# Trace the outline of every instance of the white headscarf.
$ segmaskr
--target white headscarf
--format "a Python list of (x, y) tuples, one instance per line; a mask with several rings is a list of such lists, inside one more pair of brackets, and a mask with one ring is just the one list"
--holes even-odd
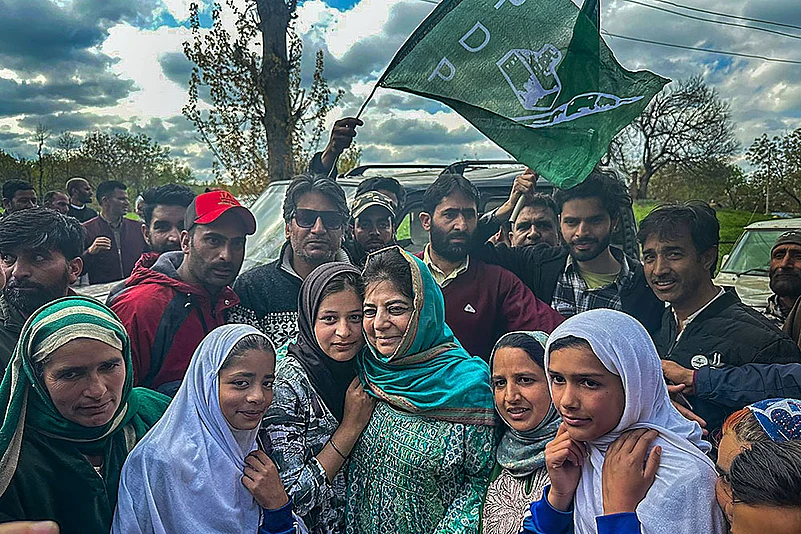
[(612, 431), (592, 442), (588, 442), (589, 459), (584, 463), (574, 502), (574, 524), (576, 534), (597, 533), (595, 517), (603, 515), (602, 470), (607, 447), (625, 431), (638, 428), (658, 429), (659, 435), (654, 444), (662, 447), (662, 455), (655, 482), (636, 510), (643, 534), (725, 533), (727, 528), (715, 497), (716, 475), (713, 462), (705, 455), (712, 447), (702, 439), (702, 431), (699, 425), (684, 418), (670, 402), (658, 355), (651, 339), (642, 325), (629, 315), (614, 310), (598, 309), (579, 314), (568, 319), (552, 333), (546, 346), (545, 365), (547, 370), (550, 360), (550, 347), (558, 340), (571, 336), (586, 340), (605, 368), (621, 378), (625, 396), (625, 407), (620, 422)]
[(127, 458), (122, 471), (117, 506), (112, 528), (113, 533), (149, 533), (220, 532), (257, 533), (260, 525), (261, 507), (241, 482), (245, 457), (257, 447), (256, 439), (259, 428), (249, 431), (238, 431), (231, 428), (221, 411), (219, 403), (219, 371), (234, 345), (244, 337), (254, 334), (264, 337), (257, 329), (244, 325), (225, 325), (215, 329), (207, 335), (195, 351), (182, 384), (164, 415), (136, 446)]

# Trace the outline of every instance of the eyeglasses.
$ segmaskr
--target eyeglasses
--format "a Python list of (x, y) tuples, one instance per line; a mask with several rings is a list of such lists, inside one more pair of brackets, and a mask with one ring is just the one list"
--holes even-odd
[(298, 226), (302, 228), (312, 228), (316, 223), (318, 219), (321, 219), (324, 227), (328, 230), (338, 230), (342, 228), (345, 222), (345, 217), (337, 211), (320, 211), (296, 208), (293, 216)]

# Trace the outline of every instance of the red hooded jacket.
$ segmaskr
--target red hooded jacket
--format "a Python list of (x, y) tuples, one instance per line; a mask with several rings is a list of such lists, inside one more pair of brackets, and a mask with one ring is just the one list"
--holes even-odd
[(168, 252), (161, 255), (151, 267), (147, 267), (150, 258), (143, 258), (137, 264), (121, 292), (111, 297), (111, 308), (119, 317), (130, 336), (134, 374), (134, 384), (158, 390), (173, 395), (183, 378), (195, 350), (207, 333), (226, 322), (226, 311), (239, 304), (239, 299), (229, 286), (214, 298), (202, 287), (182, 281), (178, 275), (177, 270), (184, 258), (183, 252)]

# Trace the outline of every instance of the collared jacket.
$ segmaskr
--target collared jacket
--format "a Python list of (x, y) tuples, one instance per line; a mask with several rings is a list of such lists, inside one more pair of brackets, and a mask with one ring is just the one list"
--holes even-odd
[[(109, 224), (102, 217), (98, 216), (82, 224), (85, 230), (84, 248), (86, 252), (82, 256), (84, 273), (88, 274), (90, 284), (106, 283), (123, 279), (131, 275), (133, 268), (143, 252), (147, 250), (147, 245), (142, 234), (141, 223), (123, 217), (120, 228), (120, 243), (119, 247)], [(108, 237), (112, 242), (110, 250), (101, 251), (95, 254), (89, 254), (88, 250), (97, 237)]]
[(140, 264), (125, 283), (125, 289), (114, 297), (111, 308), (119, 317), (130, 336), (135, 380), (135, 385), (147, 387), (172, 395), (177, 390), (195, 350), (207, 333), (226, 322), (228, 311), (239, 303), (239, 299), (229, 286), (214, 297), (201, 286), (184, 282), (176, 272), (184, 259), (183, 252), (168, 252), (161, 255), (151, 268)]
[[(795, 342), (774, 326), (759, 312), (743, 304), (734, 292), (726, 292), (712, 302), (687, 324), (678, 340), (676, 319), (671, 308), (665, 308), (662, 320), (662, 325), (654, 340), (661, 358), (675, 362), (688, 369), (701, 370), (708, 366), (717, 369), (725, 367), (737, 367), (749, 364), (776, 364), (801, 363), (801, 352)], [(719, 390), (716, 396), (688, 396), (695, 412), (706, 421), (710, 430), (718, 429), (728, 415), (748, 404), (733, 401), (744, 384), (734, 380), (723, 389), (729, 392)]]

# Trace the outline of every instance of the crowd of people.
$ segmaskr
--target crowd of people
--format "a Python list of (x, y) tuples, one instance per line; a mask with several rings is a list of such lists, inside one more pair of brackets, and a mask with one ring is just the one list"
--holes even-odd
[[(537, 174), (527, 171), (516, 178), (505, 203), (482, 215), (479, 190), (463, 175), (444, 172), (425, 190), (418, 214), (429, 243), (416, 255), (405, 250), (395, 235), (407, 207), (404, 186), (392, 177), (371, 177), (360, 184), (350, 205), (336, 180), (335, 163), (362, 121), (344, 118), (335, 124), (329, 144), (288, 187), (283, 205), (286, 240), (276, 261), (241, 272), (247, 239), (259, 222), (231, 193), (216, 188), (199, 194), (173, 183), (142, 191), (137, 220), (129, 216), (127, 186), (114, 180), (96, 184), (96, 213), (89, 181), (78, 176), (39, 200), (31, 184), (14, 180), (2, 185), (5, 214), (0, 221), (0, 362), (4, 371), (0, 388), (0, 522), (51, 521), (45, 524), (0, 525), (23, 532), (118, 533), (208, 532), (348, 534), (777, 533), (801, 533), (801, 400), (801, 241), (801, 231), (782, 234), (771, 252), (770, 283), (773, 294), (765, 310), (754, 310), (714, 283), (720, 231), (715, 209), (700, 201), (660, 206), (643, 219), (636, 237), (643, 255), (631, 258), (612, 243), (612, 234), (632, 200), (616, 173), (598, 167), (582, 184), (547, 196), (536, 191)], [(92, 283), (116, 282), (104, 303), (78, 294), (82, 277)]]

